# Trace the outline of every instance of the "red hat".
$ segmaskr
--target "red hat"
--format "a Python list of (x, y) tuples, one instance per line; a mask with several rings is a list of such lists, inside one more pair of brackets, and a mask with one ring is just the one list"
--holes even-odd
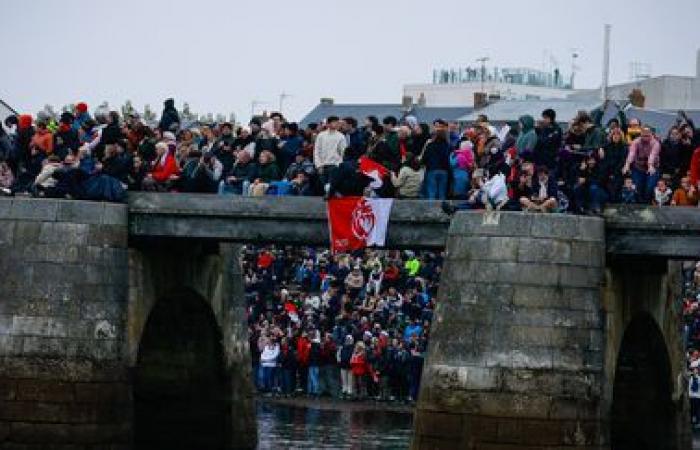
[(33, 120), (32, 116), (28, 114), (23, 114), (19, 116), (18, 121), (18, 128), (21, 129), (26, 129), (31, 127)]
[(83, 102), (80, 102), (75, 105), (76, 112), (77, 110), (79, 113), (83, 113), (87, 112), (88, 109), (88, 105), (87, 104)]

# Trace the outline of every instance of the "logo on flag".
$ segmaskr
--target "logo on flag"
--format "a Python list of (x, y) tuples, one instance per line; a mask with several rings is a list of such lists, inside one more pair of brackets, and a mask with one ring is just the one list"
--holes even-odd
[(393, 199), (381, 199), (358, 197), (329, 198), (327, 209), (332, 250), (334, 253), (351, 251), (374, 245), (383, 246), (385, 242), (389, 218)]

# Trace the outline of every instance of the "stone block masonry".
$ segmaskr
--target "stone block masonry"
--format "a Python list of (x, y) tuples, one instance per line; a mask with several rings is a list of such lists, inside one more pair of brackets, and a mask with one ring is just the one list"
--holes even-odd
[(123, 361), (128, 290), (127, 205), (63, 200), (3, 199), (0, 203), (0, 344), (0, 448), (129, 448), (131, 436), (131, 393), (127, 370)]
[(605, 240), (603, 219), (583, 217), (489, 212), (482, 214), (459, 213), (453, 220), (448, 234), (447, 255), (415, 419), (414, 448), (511, 449), (560, 448), (601, 449), (601, 388), (603, 384), (604, 326), (599, 304), (604, 271)]

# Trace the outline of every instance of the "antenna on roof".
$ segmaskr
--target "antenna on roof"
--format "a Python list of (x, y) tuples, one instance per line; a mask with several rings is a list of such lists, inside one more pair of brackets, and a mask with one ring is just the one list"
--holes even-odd
[(579, 67), (576, 63), (576, 61), (580, 55), (579, 49), (575, 48), (570, 48), (569, 50), (571, 54), (571, 67), (570, 84), (570, 88), (574, 90), (574, 85), (575, 75), (579, 68)]
[(259, 106), (261, 106), (267, 104), (267, 102), (256, 100), (258, 99), (253, 99), (251, 102), (251, 117), (255, 116), (255, 109)]
[(292, 95), (288, 94), (283, 91), (279, 96), (279, 110), (280, 114), (283, 114), (283, 104), (285, 99), (292, 97)]
[(603, 101), (607, 101), (608, 97), (609, 69), (610, 53), (610, 44), (611, 24), (605, 24), (604, 29), (604, 47), (603, 68), (601, 88), (601, 96)]

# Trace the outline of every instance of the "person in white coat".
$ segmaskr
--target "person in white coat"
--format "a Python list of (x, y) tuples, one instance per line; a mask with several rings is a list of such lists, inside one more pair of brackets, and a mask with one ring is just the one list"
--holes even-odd
[(268, 341), (263, 350), (260, 357), (260, 361), (263, 371), (263, 390), (266, 392), (271, 392), (274, 387), (274, 376), (280, 349), (279, 344), (273, 339)]

